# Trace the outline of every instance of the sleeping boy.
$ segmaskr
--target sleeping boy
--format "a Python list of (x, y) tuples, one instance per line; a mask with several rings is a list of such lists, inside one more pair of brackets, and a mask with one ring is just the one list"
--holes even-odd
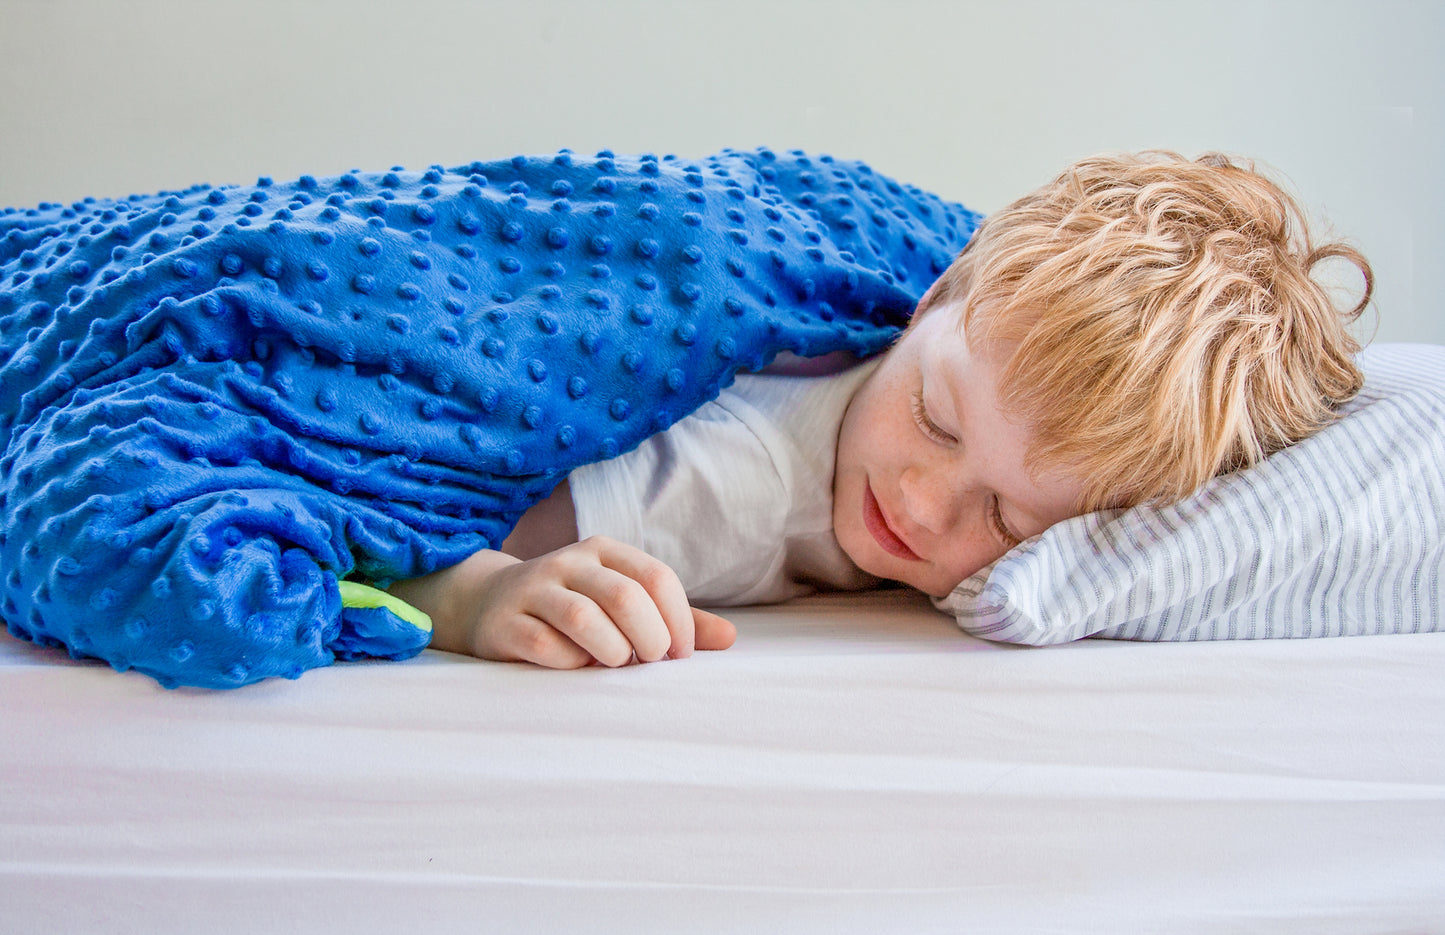
[(167, 686), (233, 687), (358, 657), (408, 658), (427, 646), (554, 666), (650, 661), (731, 643), (732, 625), (694, 606), (781, 600), (815, 588), (859, 588), (890, 579), (938, 596), (1055, 522), (1090, 509), (1180, 498), (1216, 473), (1247, 465), (1317, 429), (1360, 385), (1343, 319), (1310, 274), (1322, 258), (1345, 258), (1371, 277), (1363, 258), (1343, 244), (1311, 245), (1296, 206), (1267, 180), (1222, 158), (1153, 154), (1087, 159), (978, 227), (979, 215), (853, 162), (759, 149), (698, 159), (559, 154), (468, 165), (192, 189), (0, 211), (0, 615), (11, 635), (148, 674)]
[[(731, 645), (736, 633), (726, 620), (696, 607), (779, 601), (815, 589), (854, 589), (894, 580), (939, 597), (1048, 526), (1088, 511), (1181, 499), (1215, 474), (1245, 467), (1319, 429), (1362, 385), (1346, 325), (1369, 302), (1373, 278), (1366, 259), (1345, 243), (1312, 244), (1295, 202), (1265, 177), (1214, 153), (1191, 162), (1169, 152), (1085, 158), (1042, 188), (986, 219), (966, 247), (925, 293), (901, 338), (878, 358), (790, 362), (741, 376), (714, 401), (623, 455), (579, 466), (545, 499), (528, 508), (499, 549), (483, 549), (443, 571), (393, 583), (389, 593), (431, 616), (435, 648), (556, 667), (653, 661)], [(1364, 276), (1364, 296), (1351, 311), (1338, 310), (1311, 272), (1327, 257), (1353, 262)]]

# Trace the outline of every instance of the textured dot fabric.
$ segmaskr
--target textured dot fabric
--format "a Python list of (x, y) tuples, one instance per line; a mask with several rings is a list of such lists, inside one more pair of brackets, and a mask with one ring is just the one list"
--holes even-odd
[(382, 607), (344, 609), (337, 583), (351, 575), (380, 581), (422, 575), (501, 542), (522, 511), (576, 466), (623, 453), (717, 395), (739, 369), (758, 370), (782, 350), (807, 357), (845, 350), (864, 358), (885, 348), (926, 288), (970, 238), (980, 216), (851, 161), (763, 149), (696, 159), (563, 152), (448, 168), (344, 174), (5, 210), (0, 216), (0, 614), (11, 634), (147, 673), (167, 685), (237, 686), (358, 656), (409, 657), (430, 635)]

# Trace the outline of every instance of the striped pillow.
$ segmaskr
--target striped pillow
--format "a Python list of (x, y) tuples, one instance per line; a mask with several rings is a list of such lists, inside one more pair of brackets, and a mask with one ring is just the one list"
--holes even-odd
[(1291, 638), (1445, 630), (1445, 347), (1419, 344), (1373, 346), (1361, 355), (1366, 387), (1331, 426), (1252, 468), (1216, 478), (1191, 497), (1168, 507), (1099, 512), (1060, 523), (965, 581), (935, 605), (954, 615), (964, 631), (993, 640), (1032, 644), (1058, 643), (1090, 636), (1135, 640), (1182, 640)]

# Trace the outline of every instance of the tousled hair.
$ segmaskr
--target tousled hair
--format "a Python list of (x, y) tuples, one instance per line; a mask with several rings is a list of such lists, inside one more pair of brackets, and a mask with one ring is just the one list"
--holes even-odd
[[(1085, 481), (1081, 511), (1178, 500), (1218, 473), (1247, 466), (1321, 428), (1363, 383), (1354, 357), (1360, 346), (1345, 328), (1369, 304), (1374, 276), (1363, 255), (1343, 241), (1312, 245), (1303, 215), (1291, 197), (1252, 167), (1213, 152), (1191, 162), (1172, 152), (1151, 152), (1084, 158), (1050, 183), (989, 217), (924, 299), (917, 312), (953, 303), (970, 348), (985, 342), (1006, 349), (998, 396), (1005, 409), (1027, 420), (1036, 433), (1028, 464), (1067, 468)], [(1339, 310), (1311, 272), (1326, 257), (1352, 262), (1364, 276), (1364, 294), (1352, 309)]]

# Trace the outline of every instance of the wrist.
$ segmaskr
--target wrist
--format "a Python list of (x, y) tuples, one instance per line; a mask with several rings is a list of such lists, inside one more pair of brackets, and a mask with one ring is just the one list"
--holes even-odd
[(496, 572), (519, 563), (519, 559), (496, 550), (480, 550), (460, 563), (422, 577), (394, 582), (386, 591), (431, 617), (432, 625), (431, 647), (444, 651), (478, 655), (474, 642), (474, 624), (478, 618), (487, 583)]

